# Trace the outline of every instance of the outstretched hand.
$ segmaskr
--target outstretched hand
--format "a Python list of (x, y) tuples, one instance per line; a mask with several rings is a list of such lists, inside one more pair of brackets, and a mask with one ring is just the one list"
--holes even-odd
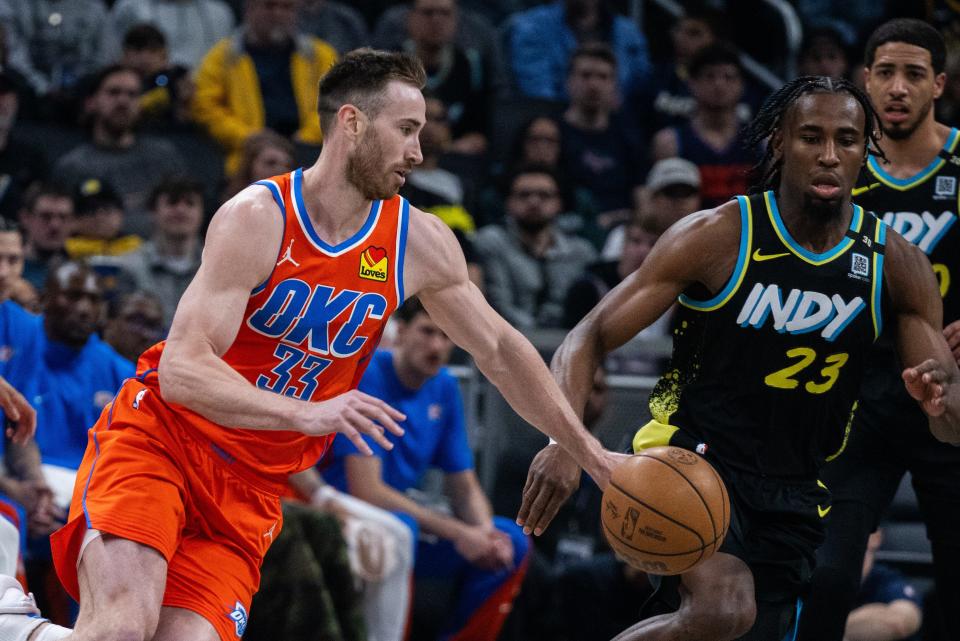
[(926, 414), (932, 417), (937, 417), (943, 415), (946, 409), (946, 396), (948, 385), (948, 374), (936, 359), (928, 359), (915, 366), (904, 369), (902, 376), (907, 390), (911, 397), (920, 403), (921, 407)]
[(5, 414), (8, 421), (8, 425), (5, 435), (17, 444), (27, 443), (34, 435), (36, 427), (36, 416), (35, 411), (21, 394), (2, 377), (0, 377), (0, 408)]
[(403, 436), (404, 430), (397, 422), (405, 420), (406, 416), (382, 400), (354, 389), (325, 401), (308, 405), (307, 423), (303, 432), (312, 435), (321, 435), (340, 432), (354, 444), (363, 455), (371, 455), (372, 451), (361, 435), (365, 434), (386, 450), (392, 449), (394, 444), (386, 438), (385, 430), (397, 436)]

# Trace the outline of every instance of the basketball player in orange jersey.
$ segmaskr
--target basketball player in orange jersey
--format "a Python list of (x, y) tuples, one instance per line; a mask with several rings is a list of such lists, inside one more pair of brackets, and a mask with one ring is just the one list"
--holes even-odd
[(604, 486), (619, 455), (607, 452), (584, 429), (534, 348), (493, 311), (468, 279), (464, 258), (454, 237), (440, 220), (414, 209), (396, 195), (410, 169), (422, 159), (417, 136), (425, 121), (423, 67), (407, 55), (362, 50), (345, 56), (321, 81), (319, 111), (326, 142), (314, 166), (250, 186), (225, 204), (211, 221), (201, 268), (180, 303), (167, 341), (143, 353), (136, 378), (127, 381), (90, 432), (89, 446), (79, 472), (68, 524), (51, 541), (60, 580), (81, 603), (75, 632), (13, 612), (36, 615), (30, 599), (6, 582), (0, 591), (0, 639), (40, 641), (67, 637), (79, 641), (226, 641), (243, 635), (262, 557), (281, 529), (279, 495), (289, 475), (316, 464), (337, 431), (368, 454), (362, 433), (389, 449), (383, 430), (398, 434), (401, 413), (354, 389), (392, 311), (407, 296), (417, 294), (437, 324), (466, 350), (522, 416), (561, 443)]
[[(750, 129), (752, 143), (768, 142), (758, 192), (689, 216), (668, 229), (638, 271), (609, 293), (566, 338), (554, 358), (554, 372), (577, 411), (584, 407), (594, 371), (605, 354), (628, 340), (678, 302), (671, 365), (649, 398), (653, 420), (636, 432), (634, 450), (667, 443), (703, 454), (724, 480), (730, 497), (730, 528), (717, 553), (680, 577), (664, 577), (658, 590), (666, 613), (646, 619), (617, 636), (615, 641), (779, 641), (796, 638), (797, 619), (830, 508), (830, 493), (816, 478), (823, 461), (840, 455), (846, 443), (868, 355), (885, 327), (896, 339), (905, 387), (927, 416), (930, 431), (940, 440), (960, 444), (960, 373), (942, 333), (942, 309), (937, 282), (922, 251), (851, 201), (851, 191), (877, 135), (877, 117), (867, 97), (849, 81), (805, 76), (787, 83), (766, 102)], [(573, 459), (553, 445), (533, 460), (519, 520), (535, 531), (546, 527), (578, 475)]]

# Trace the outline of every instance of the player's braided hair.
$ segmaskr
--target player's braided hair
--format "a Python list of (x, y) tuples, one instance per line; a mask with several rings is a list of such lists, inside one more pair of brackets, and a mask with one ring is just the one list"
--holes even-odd
[(777, 188), (781, 178), (782, 158), (774, 158), (773, 148), (769, 143), (771, 136), (783, 126), (783, 120), (788, 110), (803, 95), (814, 93), (849, 94), (858, 101), (865, 115), (865, 127), (866, 133), (865, 152), (886, 160), (879, 143), (880, 132), (878, 115), (867, 95), (855, 85), (846, 79), (840, 79), (823, 76), (801, 76), (787, 83), (766, 100), (757, 115), (744, 131), (747, 147), (757, 149), (765, 145), (765, 152), (759, 163), (752, 168), (752, 179), (751, 194)]

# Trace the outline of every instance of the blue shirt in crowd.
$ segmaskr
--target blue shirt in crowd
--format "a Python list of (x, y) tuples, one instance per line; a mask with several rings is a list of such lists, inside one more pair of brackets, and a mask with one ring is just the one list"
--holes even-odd
[[(392, 352), (379, 350), (374, 356), (358, 387), (361, 391), (382, 400), (406, 415), (406, 420), (399, 424), (405, 429), (405, 436), (399, 437), (387, 432), (386, 436), (395, 446), (388, 452), (368, 437), (363, 437), (374, 453), (381, 461), (383, 482), (400, 492), (419, 486), (426, 471), (434, 466), (449, 474), (474, 468), (473, 456), (467, 440), (462, 399), (457, 380), (444, 368), (416, 391), (403, 386), (395, 372)], [(338, 435), (334, 441), (332, 462), (324, 472), (325, 481), (346, 492), (345, 457), (360, 453), (345, 436)]]

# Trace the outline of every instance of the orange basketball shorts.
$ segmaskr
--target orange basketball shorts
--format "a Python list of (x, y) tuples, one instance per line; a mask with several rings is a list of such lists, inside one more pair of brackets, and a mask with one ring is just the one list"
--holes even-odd
[(185, 418), (161, 401), (155, 388), (129, 378), (89, 433), (88, 446), (79, 470), (67, 524), (53, 535), (51, 542), (56, 570), (66, 590), (79, 600), (78, 566), (83, 538), (89, 528), (157, 549), (169, 563), (163, 605), (188, 609), (208, 619), (223, 641), (239, 639), (245, 629), (251, 600), (259, 585), (261, 560), (283, 525), (279, 495), (285, 489), (281, 482), (262, 478), (192, 431)]

